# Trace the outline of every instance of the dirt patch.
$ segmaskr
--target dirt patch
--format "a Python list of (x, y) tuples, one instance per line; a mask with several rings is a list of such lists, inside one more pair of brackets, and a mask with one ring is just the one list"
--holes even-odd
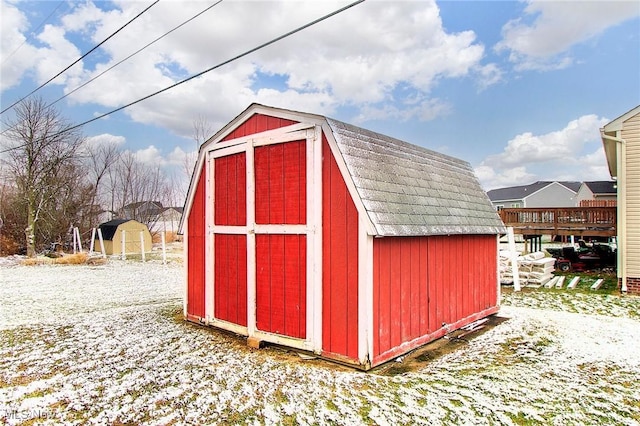
[(486, 322), (481, 327), (474, 331), (467, 331), (460, 329), (452, 332), (441, 338), (420, 347), (406, 354), (370, 370), (371, 373), (388, 376), (397, 375), (419, 370), (423, 368), (430, 362), (442, 356), (455, 351), (464, 346), (471, 340), (493, 328), (508, 320), (508, 318), (494, 315), (488, 317)]

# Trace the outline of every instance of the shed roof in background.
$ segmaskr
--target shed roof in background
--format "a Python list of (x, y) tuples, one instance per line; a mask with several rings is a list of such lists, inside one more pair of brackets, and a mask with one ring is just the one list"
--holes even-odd
[(129, 221), (129, 219), (114, 219), (110, 221), (106, 222), (99, 225), (99, 229), (101, 230), (102, 236), (104, 240), (112, 240), (114, 235), (117, 230), (118, 226)]
[(103, 239), (106, 240), (112, 240), (119, 226), (129, 222), (134, 222), (129, 226), (137, 227), (138, 224), (140, 228), (148, 229), (147, 225), (132, 219), (114, 219), (107, 222), (101, 223), (98, 227), (101, 231)]

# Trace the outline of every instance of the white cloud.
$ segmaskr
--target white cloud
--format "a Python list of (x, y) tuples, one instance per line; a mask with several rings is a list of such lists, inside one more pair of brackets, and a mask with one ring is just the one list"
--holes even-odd
[(485, 189), (526, 184), (539, 180), (608, 180), (609, 177), (601, 141), (599, 137), (599, 129), (610, 120), (604, 118), (600, 118), (595, 115), (585, 115), (569, 122), (563, 129), (540, 135), (527, 132), (518, 135), (509, 141), (501, 153), (489, 156), (476, 167), (476, 172)]
[(105, 133), (103, 134), (87, 137), (86, 142), (88, 144), (96, 145), (103, 144), (113, 144), (118, 146), (122, 146), (126, 143), (126, 138), (122, 136), (114, 135)]
[(510, 21), (501, 28), (503, 38), (495, 47), (498, 52), (508, 51), (510, 61), (516, 64), (516, 69), (522, 70), (533, 69), (545, 70), (566, 68), (574, 62), (568, 50), (573, 46), (598, 35), (608, 28), (640, 15), (640, 9), (636, 1), (563, 1), (529, 0), (525, 10), (526, 16)]
[(591, 180), (595, 181), (600, 180), (609, 180), (611, 179), (603, 147), (600, 147), (594, 151), (579, 158), (578, 162), (584, 167), (584, 176), (588, 176), (583, 180)]
[(536, 180), (535, 174), (528, 172), (525, 166), (521, 166), (497, 170), (496, 168), (486, 165), (483, 163), (475, 168), (475, 173), (485, 190), (489, 190), (502, 187), (515, 186), (530, 183)]
[(595, 115), (587, 115), (571, 121), (563, 129), (540, 135), (535, 135), (529, 132), (521, 134), (510, 140), (502, 153), (487, 158), (486, 162), (491, 165), (512, 166), (524, 163), (535, 163), (555, 161), (573, 161), (587, 142), (597, 140), (600, 128), (609, 121), (604, 118), (599, 118)]
[[(125, 110), (135, 121), (167, 128), (182, 136), (190, 135), (192, 118), (204, 113), (215, 127), (222, 125), (252, 102), (302, 109), (328, 115), (341, 106), (361, 108), (375, 117), (428, 120), (448, 112), (450, 105), (430, 95), (440, 80), (454, 78), (480, 78), (480, 87), (495, 83), (501, 75), (495, 66), (480, 64), (485, 50), (472, 31), (449, 33), (444, 30), (435, 1), (405, 2), (374, 2), (364, 3), (266, 48)], [(311, 1), (307, 2), (228, 2), (222, 3), (111, 71), (69, 96), (66, 100), (77, 105), (91, 104), (107, 108), (118, 107), (172, 85), (179, 79), (210, 68), (348, 3)], [(122, 9), (101, 10), (92, 3), (84, 3), (75, 7), (62, 20), (62, 26), (50, 26), (38, 36), (48, 47), (39, 50), (30, 67), (39, 71), (40, 79), (51, 76), (78, 57), (81, 52), (68, 41), (81, 37), (85, 43), (100, 41), (143, 8), (139, 2), (119, 1), (114, 4)], [(161, 2), (100, 48), (100, 54), (85, 61), (62, 79), (67, 93), (208, 6), (201, 2)], [(258, 75), (265, 75), (284, 75), (285, 87), (270, 87), (262, 84)], [(416, 93), (412, 99), (405, 99), (405, 93)]]
[(163, 156), (161, 152), (153, 145), (151, 145), (146, 148), (138, 150), (134, 153), (136, 160), (137, 160), (143, 163), (155, 166), (163, 166), (167, 164), (167, 160)]
[(4, 91), (18, 84), (28, 70), (32, 69), (34, 57), (37, 56), (37, 50), (32, 46), (26, 42), (27, 39), (24, 34), (29, 28), (27, 17), (12, 4), (5, 1), (0, 2), (1, 21), (0, 32), (0, 48), (2, 63), (0, 70), (0, 90)]
[(475, 71), (478, 76), (477, 85), (480, 91), (484, 90), (491, 86), (500, 82), (503, 78), (503, 72), (496, 64), (493, 63), (482, 66), (478, 66)]

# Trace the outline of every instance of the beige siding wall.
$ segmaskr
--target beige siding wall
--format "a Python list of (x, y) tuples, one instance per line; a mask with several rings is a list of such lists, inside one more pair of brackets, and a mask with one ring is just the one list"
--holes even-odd
[(624, 122), (621, 136), (626, 142), (626, 159), (625, 163), (626, 169), (626, 197), (627, 201), (626, 236), (627, 248), (626, 246), (627, 273), (629, 277), (640, 277), (640, 113)]

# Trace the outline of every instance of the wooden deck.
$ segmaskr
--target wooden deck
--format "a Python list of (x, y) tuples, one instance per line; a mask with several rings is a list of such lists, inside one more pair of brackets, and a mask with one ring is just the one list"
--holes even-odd
[(617, 235), (616, 225), (617, 207), (577, 207), (575, 208), (506, 208), (499, 211), (500, 216), (506, 226), (513, 227), (514, 233), (528, 235), (558, 235), (565, 236), (569, 235), (580, 236), (600, 236), (605, 237)]

